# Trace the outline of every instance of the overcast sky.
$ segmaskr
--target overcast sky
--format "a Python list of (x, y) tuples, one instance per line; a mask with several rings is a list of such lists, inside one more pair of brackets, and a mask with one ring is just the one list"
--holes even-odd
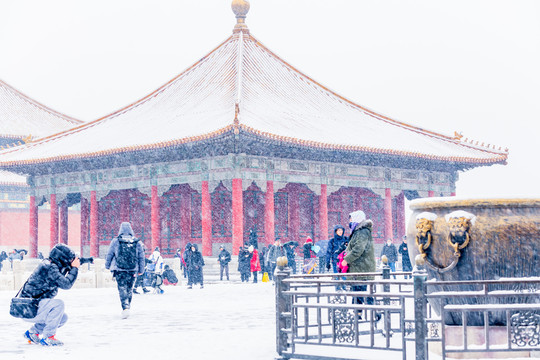
[[(540, 1), (501, 0), (427, 1), (297, 0), (252, 0), (246, 22), (253, 36), (297, 69), (350, 100), (392, 118), (449, 135), (457, 131), (469, 138), (510, 149), (508, 165), (484, 167), (461, 173), (457, 186), (457, 196), (540, 197), (539, 137), (540, 133)], [(236, 21), (230, 7), (232, 0), (91, 0), (0, 0), (0, 78), (23, 93), (58, 111), (82, 120), (97, 119), (142, 98), (177, 75), (217, 46), (230, 35)]]

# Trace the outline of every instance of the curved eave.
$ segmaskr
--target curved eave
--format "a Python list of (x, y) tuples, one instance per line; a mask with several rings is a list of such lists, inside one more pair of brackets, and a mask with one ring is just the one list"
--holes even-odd
[(111, 149), (89, 153), (77, 154), (27, 160), (0, 162), (0, 166), (5, 168), (18, 167), (23, 167), (42, 164), (75, 160), (89, 159), (114, 155), (122, 153), (131, 153), (141, 151), (145, 151), (171, 147), (213, 139), (233, 130), (234, 125), (230, 125), (210, 133), (189, 137), (157, 143), (133, 146)]
[(459, 163), (474, 165), (483, 165), (506, 164), (507, 154), (501, 154), (480, 150), (487, 153), (497, 155), (497, 158), (486, 158), (458, 157), (460, 156), (451, 157), (439, 156), (415, 152), (411, 152), (387, 149), (360, 146), (325, 143), (300, 139), (292, 137), (281, 136), (262, 131), (240, 124), (239, 126), (242, 130), (260, 137), (276, 141), (302, 146), (313, 148), (351, 152), (357, 152), (388, 155), (401, 156), (436, 161)]

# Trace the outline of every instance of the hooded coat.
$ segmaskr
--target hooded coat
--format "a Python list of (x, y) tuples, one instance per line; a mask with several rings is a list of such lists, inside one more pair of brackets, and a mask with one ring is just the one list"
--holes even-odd
[(244, 246), (240, 248), (238, 256), (238, 271), (241, 273), (250, 273), (251, 271), (251, 259), (253, 255), (248, 250), (247, 246)]
[[(142, 243), (135, 238), (130, 222), (123, 222), (120, 227), (119, 231), (118, 236), (111, 241), (108, 253), (107, 254), (105, 263), (105, 267), (111, 271), (132, 271), (140, 274), (144, 273), (145, 265), (145, 258), (144, 249)], [(119, 269), (116, 263), (116, 258), (118, 253), (119, 245), (120, 247), (119, 240), (121, 239), (129, 241), (137, 242), (136, 247), (136, 266), (132, 269)]]
[[(374, 247), (372, 235), (372, 226), (373, 224), (371, 220), (364, 220), (360, 222), (352, 222), (354, 227), (350, 239), (349, 243), (345, 251), (346, 255), (343, 259), (348, 263), (349, 269), (349, 273), (361, 273), (376, 272), (376, 265), (374, 251)], [(372, 280), (374, 276), (358, 276), (356, 280)]]
[[(336, 264), (338, 259), (339, 254), (338, 249), (340, 249), (344, 243), (348, 242), (348, 238), (345, 235), (345, 228), (339, 224), (334, 227), (334, 238), (329, 239), (327, 251), (326, 256), (327, 254), (327, 261), (331, 264)], [(343, 233), (340, 237), (336, 233), (338, 229), (343, 229)]]
[(187, 259), (188, 259), (187, 263), (187, 267), (189, 274), (189, 281), (194, 284), (197, 283), (203, 284), (203, 273), (202, 269), (205, 264), (201, 253), (200, 253), (196, 244), (192, 244), (191, 247), (195, 248), (195, 252), (191, 250), (185, 251), (190, 253)]
[(71, 288), (77, 277), (79, 268), (71, 267), (71, 263), (75, 258), (75, 254), (65, 245), (61, 244), (57, 244), (51, 251), (49, 258), (42, 261), (34, 271), (28, 280), (24, 285), (21, 292), (21, 297), (30, 298), (54, 298), (58, 292), (58, 288), (66, 290)]

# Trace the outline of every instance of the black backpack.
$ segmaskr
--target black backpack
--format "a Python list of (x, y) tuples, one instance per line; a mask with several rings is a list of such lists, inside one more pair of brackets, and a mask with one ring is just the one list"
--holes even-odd
[(128, 236), (124, 237), (119, 235), (118, 240), (118, 247), (116, 255), (115, 253), (116, 261), (116, 265), (119, 269), (124, 270), (135, 270), (137, 266), (137, 247), (138, 239)]

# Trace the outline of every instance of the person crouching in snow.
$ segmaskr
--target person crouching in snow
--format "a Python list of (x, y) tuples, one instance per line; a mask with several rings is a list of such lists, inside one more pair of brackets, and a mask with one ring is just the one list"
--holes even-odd
[(257, 249), (255, 249), (253, 245), (248, 246), (248, 251), (252, 254), (250, 262), (250, 269), (253, 274), (253, 283), (257, 283), (257, 278), (258, 272), (262, 271), (261, 270), (259, 256)]
[(164, 266), (163, 277), (163, 281), (164, 285), (175, 285), (178, 283), (178, 279), (174, 271), (168, 266), (170, 265), (166, 265)]
[(198, 250), (197, 244), (192, 244), (190, 249), (190, 253), (187, 259), (188, 260), (187, 265), (188, 273), (189, 271), (188, 278), (188, 289), (192, 289), (192, 285), (195, 284), (200, 283), (200, 287), (203, 288), (203, 273), (202, 269), (205, 264), (202, 255)]
[(44, 346), (60, 346), (64, 343), (55, 338), (56, 330), (67, 322), (67, 316), (64, 312), (64, 304), (62, 300), (53, 298), (58, 294), (58, 288), (66, 290), (70, 289), (76, 280), (80, 263), (74, 252), (67, 246), (63, 244), (56, 244), (50, 252), (49, 258), (42, 261), (31, 275), (21, 290), (20, 296), (24, 298), (33, 298), (40, 299), (36, 317), (24, 320), (35, 324), (31, 328), (24, 333), (24, 337), (31, 343), (40, 344)]
[(117, 283), (121, 304), (123, 310), (121, 315), (123, 319), (128, 317), (133, 293), (132, 291), (137, 275), (141, 275), (144, 273), (145, 261), (144, 250), (142, 244), (135, 236), (132, 228), (130, 222), (122, 222), (118, 234), (111, 242), (105, 263), (105, 268), (111, 271)]

